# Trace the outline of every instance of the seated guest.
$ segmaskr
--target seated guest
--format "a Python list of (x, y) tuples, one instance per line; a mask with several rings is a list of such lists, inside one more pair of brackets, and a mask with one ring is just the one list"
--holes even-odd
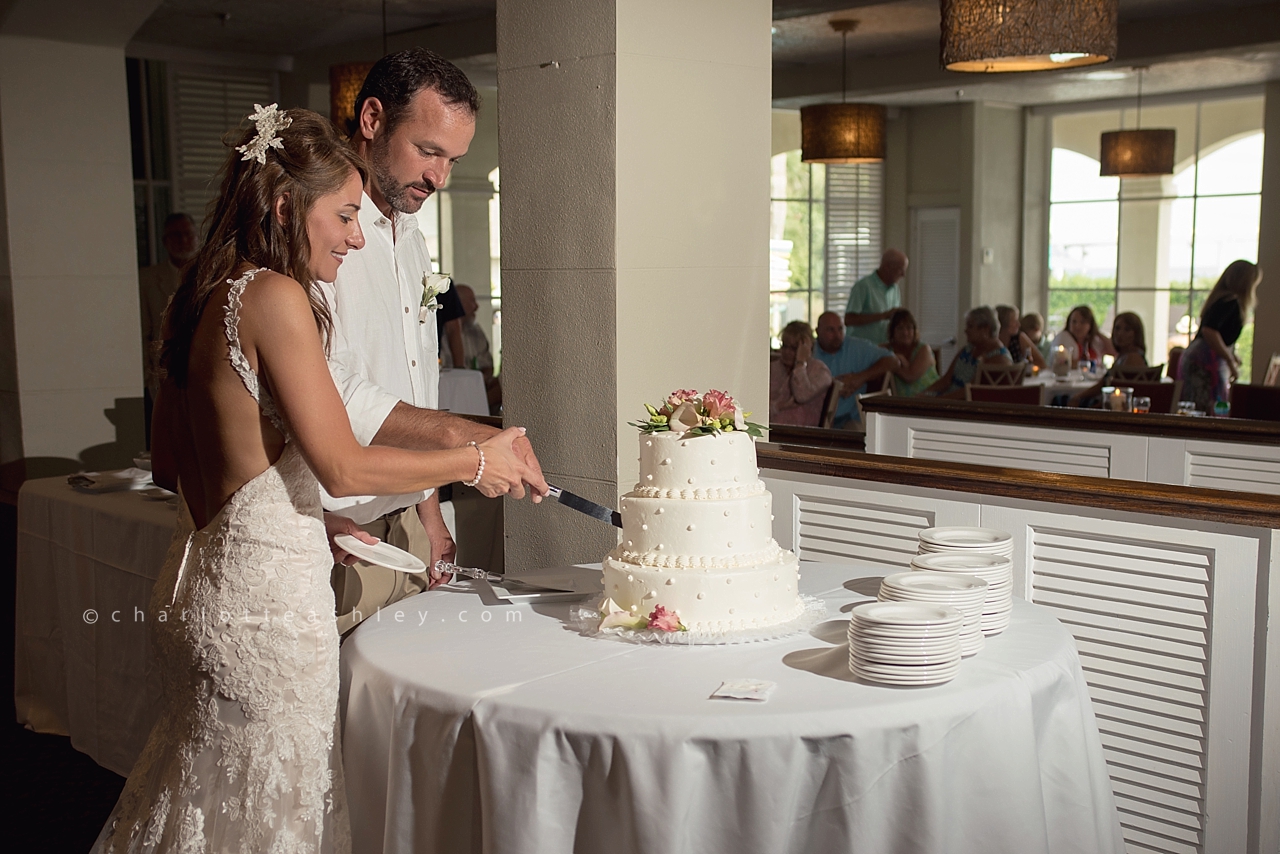
[(1019, 310), (1015, 307), (1006, 305), (997, 305), (996, 310), (997, 318), (1000, 325), (999, 338), (1008, 351), (1014, 363), (1025, 362), (1043, 368), (1047, 365), (1043, 356), (1029, 337), (1022, 332), (1020, 326)]
[(1051, 350), (1051, 338), (1045, 334), (1043, 319), (1039, 313), (1032, 312), (1021, 316), (1020, 322), (1020, 331), (1027, 337), (1040, 353), (1044, 361), (1040, 364), (1047, 364)]
[(966, 315), (964, 332), (967, 343), (953, 359), (946, 373), (924, 391), (944, 398), (965, 399), (965, 386), (973, 381), (979, 364), (998, 366), (1013, 365), (1009, 353), (998, 337), (999, 326), (995, 313), (988, 307), (982, 306), (970, 310)]
[(1067, 320), (1066, 328), (1053, 339), (1050, 350), (1055, 352), (1058, 346), (1065, 346), (1072, 367), (1077, 366), (1083, 358), (1097, 364), (1104, 354), (1117, 355), (1109, 339), (1101, 334), (1091, 308), (1085, 304), (1072, 309)]
[(890, 371), (893, 395), (905, 397), (917, 395), (934, 383), (939, 377), (932, 348), (920, 341), (917, 325), (912, 314), (907, 309), (897, 309), (891, 315), (888, 322), (889, 350), (899, 357), (898, 362)]
[(1075, 407), (1096, 407), (1101, 405), (1101, 391), (1103, 387), (1115, 385), (1114, 375), (1119, 372), (1136, 370), (1146, 366), (1145, 330), (1141, 318), (1133, 312), (1125, 312), (1116, 316), (1113, 322), (1111, 340), (1118, 354), (1112, 368), (1108, 370), (1100, 381), (1091, 387), (1072, 396), (1069, 401), (1069, 405)]
[(473, 289), (464, 283), (455, 286), (462, 307), (465, 313), (461, 320), (461, 331), (464, 361), (462, 366), (452, 364), (451, 354), (446, 350), (445, 361), (447, 367), (464, 367), (480, 371), (484, 378), (490, 413), (496, 415), (501, 413), (502, 392), (500, 378), (494, 375), (494, 362), (488, 337), (477, 321), (478, 302)]
[(881, 379), (891, 370), (900, 365), (899, 357), (861, 338), (845, 334), (845, 326), (840, 316), (834, 312), (825, 312), (818, 318), (818, 346), (814, 355), (829, 368), (831, 374), (841, 382), (840, 400), (832, 426), (842, 429), (856, 427), (860, 422), (856, 404), (856, 395), (867, 392), (869, 384)]
[(826, 365), (812, 357), (814, 336), (811, 327), (803, 321), (792, 321), (782, 331), (779, 358), (770, 364), (770, 423), (814, 427), (819, 426), (826, 393), (832, 383), (831, 374)]

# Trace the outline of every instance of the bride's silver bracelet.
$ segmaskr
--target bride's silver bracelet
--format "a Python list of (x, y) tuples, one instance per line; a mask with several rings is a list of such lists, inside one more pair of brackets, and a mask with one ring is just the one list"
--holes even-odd
[(474, 487), (478, 485), (481, 480), (485, 466), (485, 457), (483, 451), (475, 441), (470, 441), (466, 445), (476, 448), (479, 455), (478, 468), (475, 476), (473, 480), (464, 483), (465, 486)]

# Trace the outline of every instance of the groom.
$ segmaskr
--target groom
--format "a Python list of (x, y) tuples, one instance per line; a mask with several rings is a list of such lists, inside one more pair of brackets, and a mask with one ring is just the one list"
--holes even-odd
[[(359, 441), (422, 449), (452, 448), (484, 440), (497, 430), (438, 411), (438, 332), (425, 277), (433, 271), (427, 245), (414, 216), (431, 194), (445, 183), (455, 162), (468, 151), (474, 132), (479, 95), (460, 69), (428, 50), (413, 48), (385, 56), (370, 71), (356, 100), (351, 144), (372, 165), (358, 217), (367, 245), (347, 255), (332, 289), (325, 288), (335, 323), (329, 364)], [(413, 552), (432, 566), (437, 559), (452, 560), (456, 547), (442, 518), (437, 494), (429, 492), (398, 496), (324, 497), (324, 509), (351, 518), (369, 533)], [(335, 567), (334, 583), (341, 634), (386, 605), (424, 589), (424, 578), (358, 563), (349, 568)], [(528, 470), (524, 480), (537, 502), (548, 491), (537, 460), (526, 438), (515, 446), (523, 451)]]

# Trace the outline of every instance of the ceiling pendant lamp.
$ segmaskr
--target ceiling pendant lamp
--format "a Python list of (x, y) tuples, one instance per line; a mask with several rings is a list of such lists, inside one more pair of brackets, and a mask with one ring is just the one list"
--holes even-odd
[(946, 69), (964, 72), (1022, 72), (1090, 65), (1108, 61), (1116, 56), (1119, 0), (941, 0), (941, 63)]
[(857, 27), (857, 20), (832, 20), (829, 25), (842, 36), (842, 102), (802, 107), (800, 112), (802, 145), (801, 158), (803, 162), (835, 164), (873, 162), (883, 161), (885, 153), (886, 108), (882, 105), (847, 103), (847, 36)]
[(1106, 132), (1101, 135), (1100, 176), (1135, 177), (1166, 175), (1174, 173), (1176, 134), (1174, 129), (1141, 129), (1141, 114), (1142, 80), (1145, 67), (1138, 68), (1137, 129)]

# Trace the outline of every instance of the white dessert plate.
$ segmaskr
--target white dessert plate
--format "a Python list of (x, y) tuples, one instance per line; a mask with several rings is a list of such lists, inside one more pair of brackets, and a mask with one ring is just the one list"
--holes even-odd
[(917, 660), (913, 661), (893, 662), (870, 660), (858, 652), (851, 652), (850, 660), (860, 668), (869, 672), (916, 676), (956, 670), (962, 656), (957, 648), (953, 654), (926, 662)]
[(1010, 557), (981, 553), (937, 552), (912, 556), (911, 565), (918, 569), (944, 572), (977, 574), (981, 572), (990, 572), (1013, 567)]
[(976, 577), (958, 573), (942, 573), (925, 570), (897, 573), (885, 577), (882, 581), (882, 586), (910, 592), (951, 595), (958, 594), (985, 594), (988, 584), (985, 580)]
[(941, 684), (951, 681), (956, 673), (942, 675), (916, 678), (867, 673), (856, 667), (851, 667), (853, 674), (860, 679), (866, 682), (899, 687), (924, 687)]
[(903, 628), (912, 627), (940, 627), (960, 624), (963, 615), (957, 610), (949, 607), (922, 603), (882, 602), (870, 602), (855, 606), (851, 611), (851, 618), (878, 628), (887, 627)]
[(962, 650), (958, 645), (949, 650), (930, 655), (910, 655), (876, 650), (872, 651), (855, 648), (851, 650), (851, 655), (860, 662), (872, 664), (883, 664), (899, 666), (914, 666), (925, 667), (950, 665), (957, 661), (962, 655)]
[(934, 656), (948, 654), (959, 648), (960, 643), (958, 638), (935, 644), (927, 645), (907, 645), (883, 644), (854, 635), (849, 638), (849, 648), (862, 652), (872, 653), (881, 652), (888, 654), (908, 656)]
[(870, 664), (851, 657), (850, 668), (855, 674), (881, 681), (892, 681), (904, 684), (910, 684), (923, 680), (944, 680), (952, 678), (958, 671), (961, 660), (959, 658), (948, 664), (936, 667), (920, 667)]
[(920, 531), (918, 536), (921, 543), (952, 548), (987, 548), (1012, 542), (1012, 536), (1007, 532), (989, 528), (957, 526), (931, 528)]
[(420, 559), (408, 552), (384, 542), (373, 545), (366, 544), (350, 534), (339, 534), (334, 537), (334, 543), (363, 561), (406, 573), (421, 574), (427, 572), (427, 567)]

